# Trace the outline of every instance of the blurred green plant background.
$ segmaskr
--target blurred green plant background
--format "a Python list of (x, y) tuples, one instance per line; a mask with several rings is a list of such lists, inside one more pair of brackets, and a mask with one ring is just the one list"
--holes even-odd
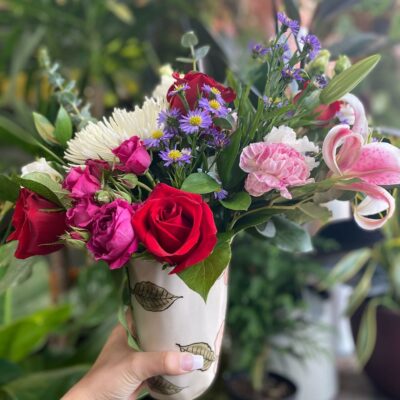
[[(77, 95), (91, 103), (91, 114), (100, 119), (114, 107), (132, 107), (150, 93), (158, 81), (158, 70), (164, 63), (172, 63), (174, 68), (183, 68), (175, 59), (181, 55), (180, 37), (186, 30), (195, 29), (202, 43), (211, 45), (212, 49), (204, 65), (206, 71), (220, 80), (224, 79), (227, 65), (236, 72), (245, 67), (249, 40), (267, 39), (273, 32), (273, 8), (285, 9), (295, 19), (300, 11), (312, 32), (318, 35), (335, 59), (340, 53), (347, 53), (354, 60), (375, 52), (383, 53), (382, 61), (371, 77), (358, 88), (358, 93), (365, 103), (374, 121), (383, 131), (398, 134), (400, 99), (400, 4), (394, 0), (282, 1), (242, 0), (238, 1), (180, 0), (0, 0), (0, 172), (17, 172), (22, 165), (41, 155), (40, 138), (35, 131), (32, 115), (34, 110), (48, 116), (54, 116), (55, 108), (48, 80), (38, 62), (39, 49), (46, 48), (52, 59), (60, 64), (63, 74)], [(36, 257), (22, 262), (11, 257), (13, 243), (3, 244), (0, 248), (0, 399), (30, 400), (37, 399), (58, 399), (92, 364), (112, 328), (116, 324), (122, 278), (119, 272), (110, 272), (105, 265), (93, 264), (80, 253), (68, 250), (46, 257)], [(233, 337), (231, 347), (235, 349), (230, 362), (230, 369), (253, 369), (259, 346), (269, 346), (272, 335), (295, 331), (301, 322), (288, 318), (292, 311), (303, 307), (302, 292), (316, 272), (316, 267), (305, 258), (288, 257), (255, 241), (250, 235), (238, 240), (231, 272), (231, 298), (229, 324), (232, 332), (243, 326), (239, 335)], [(0, 193), (0, 238), (6, 238), (10, 207)], [(246, 257), (248, 246), (260, 248), (259, 259), (251, 262)]]

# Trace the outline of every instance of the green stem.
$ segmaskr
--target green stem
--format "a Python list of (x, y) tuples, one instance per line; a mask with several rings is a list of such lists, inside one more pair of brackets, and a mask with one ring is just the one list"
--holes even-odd
[(150, 187), (143, 183), (139, 181), (138, 180), (137, 186), (138, 186), (148, 191), (148, 192), (152, 192), (152, 189)]
[(195, 57), (195, 50), (193, 46), (190, 46), (191, 53), (193, 62), (193, 71), (197, 71), (197, 65)]
[(156, 185), (156, 183), (149, 171), (148, 170), (145, 174), (146, 178), (148, 179), (150, 183), (152, 188), (154, 188)]

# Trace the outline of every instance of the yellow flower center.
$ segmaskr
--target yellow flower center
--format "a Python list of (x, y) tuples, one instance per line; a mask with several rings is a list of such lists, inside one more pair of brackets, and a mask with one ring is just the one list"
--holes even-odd
[(209, 103), (210, 107), (215, 110), (219, 110), (221, 106), (219, 102), (217, 100), (213, 99), (214, 100), (210, 100)]
[(175, 150), (171, 150), (168, 154), (168, 157), (173, 160), (179, 160), (182, 156), (182, 152), (178, 150), (174, 149)]
[(190, 125), (195, 126), (200, 126), (202, 122), (202, 117), (198, 115), (194, 115), (189, 118), (189, 121)]
[(221, 94), (220, 89), (219, 91), (216, 87), (212, 87), (211, 90), (211, 92), (215, 95), (219, 95)]
[(179, 85), (175, 85), (175, 90), (177, 90), (178, 91), (183, 89), (184, 88), (184, 84), (177, 84)]
[(160, 130), (156, 130), (151, 133), (151, 137), (154, 139), (159, 139), (163, 137), (164, 133)]

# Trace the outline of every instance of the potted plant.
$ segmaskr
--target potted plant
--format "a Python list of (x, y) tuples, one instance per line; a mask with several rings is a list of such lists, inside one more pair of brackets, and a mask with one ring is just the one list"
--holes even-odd
[[(309, 274), (321, 272), (317, 263), (305, 262), (303, 258), (284, 253), (266, 242), (248, 234), (237, 237), (234, 243), (231, 267), (228, 325), (232, 344), (231, 368), (233, 372), (227, 375), (225, 380), (228, 391), (232, 399), (293, 399), (296, 392), (296, 385), (286, 377), (270, 371), (269, 365), (271, 351), (289, 353), (297, 358), (301, 358), (296, 343), (300, 342), (307, 347), (314, 346), (300, 333), (308, 323), (304, 316), (303, 290), (307, 285)], [(279, 343), (276, 339), (277, 335), (289, 337), (291, 341), (290, 345)]]
[[(399, 212), (397, 210), (395, 215), (382, 230), (383, 239), (367, 247), (362, 247), (349, 252), (341, 259), (326, 278), (324, 285), (332, 285), (338, 282), (349, 282), (355, 285), (347, 309), (347, 313), (351, 318), (351, 322), (353, 333), (356, 343), (356, 350), (359, 362), (367, 375), (376, 386), (386, 394), (395, 398), (400, 398), (400, 383), (398, 379), (398, 371), (400, 367), (400, 348), (398, 339), (400, 335), (400, 244), (399, 240), (400, 234)], [(396, 203), (399, 199), (396, 188)]]

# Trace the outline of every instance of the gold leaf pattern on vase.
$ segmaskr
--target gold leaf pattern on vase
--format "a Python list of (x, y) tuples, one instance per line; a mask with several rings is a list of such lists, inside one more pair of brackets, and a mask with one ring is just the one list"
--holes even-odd
[(212, 363), (216, 361), (217, 357), (212, 349), (208, 344), (203, 342), (198, 342), (200, 343), (195, 343), (185, 346), (178, 344), (177, 345), (180, 349), (181, 352), (187, 352), (195, 355), (199, 355), (203, 356), (204, 360), (204, 366), (201, 370), (202, 372), (206, 371), (211, 367)]
[(150, 390), (154, 392), (159, 393), (165, 395), (173, 395), (179, 393), (183, 390), (185, 389), (174, 384), (169, 381), (161, 376), (157, 376), (151, 378), (147, 380), (147, 384)]
[(145, 282), (140, 282), (136, 284), (132, 292), (138, 302), (145, 310), (153, 312), (160, 312), (164, 311), (173, 305), (175, 301), (184, 297), (180, 296), (176, 296), (172, 294), (165, 289), (151, 282), (147, 281)]

